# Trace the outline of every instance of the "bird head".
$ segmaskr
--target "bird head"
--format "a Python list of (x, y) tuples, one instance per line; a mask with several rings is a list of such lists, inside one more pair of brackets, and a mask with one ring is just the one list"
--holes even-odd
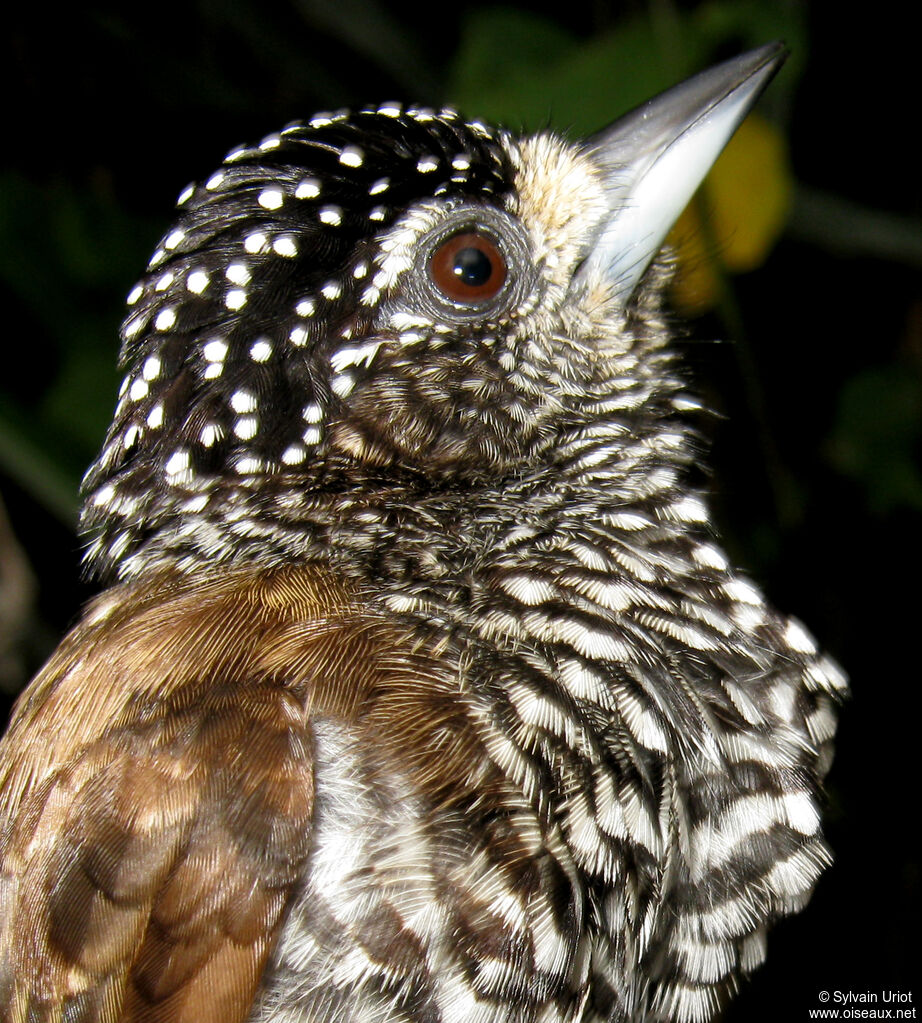
[(130, 296), (121, 334), (124, 381), (104, 448), (86, 476), (82, 526), (91, 538), (87, 564), (102, 575), (129, 576), (144, 567), (149, 545), (169, 532), (206, 555), (219, 551), (212, 531), (219, 518), (250, 518), (268, 494), (303, 495), (393, 485), (456, 490), (534, 471), (552, 471), (563, 436), (587, 429), (611, 396), (630, 392), (639, 407), (665, 378), (655, 360), (665, 337), (657, 318), (663, 278), (654, 260), (670, 227), (784, 57), (775, 44), (728, 61), (677, 86), (585, 141), (571, 142), (549, 132), (521, 138), (450, 111), (391, 104), (317, 116), (229, 154), (214, 175), (181, 193), (177, 217)]

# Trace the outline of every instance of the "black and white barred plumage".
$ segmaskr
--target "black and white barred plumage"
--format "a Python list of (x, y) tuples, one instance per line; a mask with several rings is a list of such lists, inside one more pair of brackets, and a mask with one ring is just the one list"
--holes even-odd
[[(87, 477), (84, 518), (91, 570), (125, 588), (167, 571), (184, 587), (237, 570), (264, 574), (306, 564), (353, 587), (370, 623), (385, 622), (432, 661), (432, 692), (414, 690), (381, 726), (380, 749), (329, 712), (310, 722), (316, 796), (310, 850), (247, 1019), (264, 1023), (523, 1023), (540, 1020), (703, 1023), (764, 956), (767, 926), (803, 906), (828, 859), (817, 807), (845, 679), (799, 623), (776, 612), (719, 549), (705, 499), (688, 482), (698, 450), (686, 420), (697, 407), (675, 367), (660, 303), (668, 272), (652, 259), (676, 209), (641, 230), (624, 224), (648, 196), (629, 174), (649, 115), (582, 145), (549, 134), (520, 138), (446, 111), (390, 105), (320, 116), (230, 154), (216, 175), (180, 196), (179, 216), (132, 295), (122, 334), (125, 381), (105, 447)], [(669, 172), (712, 160), (778, 62), (769, 48), (719, 69), (694, 87), (699, 119), (688, 116), (689, 89), (673, 98), (690, 136), (729, 104), (738, 104), (705, 158), (686, 154)], [(440, 288), (432, 259), (460, 231), (483, 237), (501, 254), (505, 277), (489, 295), (467, 303)], [(388, 758), (393, 729), (410, 736), (426, 717), (445, 758), (406, 767)]]

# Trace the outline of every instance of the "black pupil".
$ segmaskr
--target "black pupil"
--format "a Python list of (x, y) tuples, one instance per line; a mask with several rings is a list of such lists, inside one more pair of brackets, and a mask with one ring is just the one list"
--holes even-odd
[(451, 270), (461, 283), (469, 287), (480, 287), (488, 282), (493, 273), (493, 264), (489, 257), (482, 251), (474, 247), (466, 247), (458, 251), (455, 255)]

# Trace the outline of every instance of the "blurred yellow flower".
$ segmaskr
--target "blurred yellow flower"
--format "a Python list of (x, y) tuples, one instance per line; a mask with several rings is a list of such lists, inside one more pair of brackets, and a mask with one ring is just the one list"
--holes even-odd
[(770, 123), (755, 112), (745, 120), (672, 230), (669, 239), (677, 254), (678, 267), (672, 290), (672, 297), (678, 308), (686, 314), (700, 313), (713, 305), (718, 298), (721, 274), (725, 272), (747, 272), (762, 264), (784, 227), (791, 201), (792, 179), (784, 136)]

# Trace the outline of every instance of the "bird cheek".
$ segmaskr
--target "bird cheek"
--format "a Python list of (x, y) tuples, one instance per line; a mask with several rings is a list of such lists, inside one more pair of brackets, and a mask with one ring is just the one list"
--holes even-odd
[(352, 395), (340, 418), (331, 421), (328, 433), (332, 449), (366, 466), (399, 466), (413, 473), (435, 478), (462, 478), (481, 471), (470, 428), (442, 413), (444, 409), (428, 407), (410, 384), (396, 390), (393, 381), (375, 387), (375, 381), (368, 381), (365, 387)]

